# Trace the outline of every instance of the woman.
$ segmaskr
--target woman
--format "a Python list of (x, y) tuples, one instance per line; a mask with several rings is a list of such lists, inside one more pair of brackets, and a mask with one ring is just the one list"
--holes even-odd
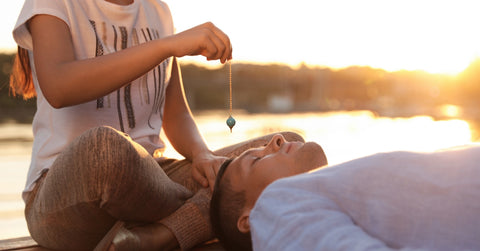
[[(171, 14), (166, 4), (158, 0), (26, 0), (13, 33), (19, 49), (11, 82), (12, 88), (25, 97), (37, 96), (37, 110), (33, 122), (34, 140), (31, 163), (23, 196), (26, 203), (25, 214), (30, 233), (40, 245), (54, 249), (80, 250), (109, 248), (117, 250), (143, 250), (180, 248), (187, 249), (212, 237), (208, 217), (209, 190), (200, 188), (213, 187), (216, 171), (227, 155), (236, 154), (242, 149), (267, 142), (267, 137), (225, 149), (217, 154), (209, 150), (198, 131), (184, 96), (181, 74), (175, 58), (190, 55), (201, 55), (210, 60), (219, 60), (223, 64), (233, 56), (229, 37), (211, 23), (206, 23), (174, 35)], [(175, 149), (186, 158), (182, 162), (163, 157), (164, 144), (160, 136), (161, 127)]]

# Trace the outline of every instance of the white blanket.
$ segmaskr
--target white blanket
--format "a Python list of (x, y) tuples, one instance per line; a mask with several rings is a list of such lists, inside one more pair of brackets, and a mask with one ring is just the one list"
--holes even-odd
[(447, 251), (480, 250), (480, 145), (474, 145), (465, 147), (430, 153), (395, 152), (378, 154), (337, 165), (320, 169), (313, 172), (279, 180), (273, 183), (264, 190), (251, 213), (250, 220), (254, 250), (339, 250), (351, 251), (358, 250), (424, 250)]

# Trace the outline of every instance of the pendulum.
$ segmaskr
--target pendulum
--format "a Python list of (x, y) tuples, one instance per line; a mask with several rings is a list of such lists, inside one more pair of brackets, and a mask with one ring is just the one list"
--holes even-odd
[(232, 132), (232, 128), (233, 128), (236, 122), (234, 118), (232, 116), (232, 76), (231, 63), (231, 59), (229, 62), (229, 115), (230, 115), (226, 121), (227, 126), (229, 127), (231, 132)]
[(233, 128), (236, 122), (234, 118), (230, 115), (226, 121), (226, 123), (230, 129), (231, 133), (232, 132), (232, 128)]
[(230, 115), (226, 121), (227, 126), (229, 127), (231, 132), (232, 132), (232, 128), (233, 128), (236, 122), (234, 118), (232, 116), (232, 76), (231, 63), (231, 59), (229, 62), (229, 91), (230, 89), (229, 96), (229, 115)]

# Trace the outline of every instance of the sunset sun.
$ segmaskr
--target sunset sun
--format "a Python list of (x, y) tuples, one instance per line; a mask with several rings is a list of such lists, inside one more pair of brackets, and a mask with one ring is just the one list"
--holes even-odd
[(377, 0), (355, 1), (348, 0), (330, 1), (319, 1), (301, 0), (293, 2), (279, 1), (228, 1), (213, 0), (206, 2), (189, 0), (181, 1), (167, 1), (173, 11), (177, 30), (181, 31), (205, 21), (212, 21), (229, 35), (234, 47), (234, 59), (239, 61), (269, 63), (286, 63), (294, 66), (300, 63), (336, 68), (342, 68), (354, 65), (370, 66), (391, 71), (404, 70), (422, 70), (432, 73), (456, 74), (462, 71), (480, 55), (480, 33), (475, 31), (480, 18), (476, 12), (478, 3), (474, 1), (389, 1)]

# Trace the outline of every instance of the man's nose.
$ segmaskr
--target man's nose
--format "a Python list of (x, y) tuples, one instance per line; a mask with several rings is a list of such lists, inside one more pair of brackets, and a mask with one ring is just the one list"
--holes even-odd
[(282, 134), (277, 134), (273, 136), (266, 148), (267, 149), (274, 151), (278, 151), (285, 142), (286, 141)]

